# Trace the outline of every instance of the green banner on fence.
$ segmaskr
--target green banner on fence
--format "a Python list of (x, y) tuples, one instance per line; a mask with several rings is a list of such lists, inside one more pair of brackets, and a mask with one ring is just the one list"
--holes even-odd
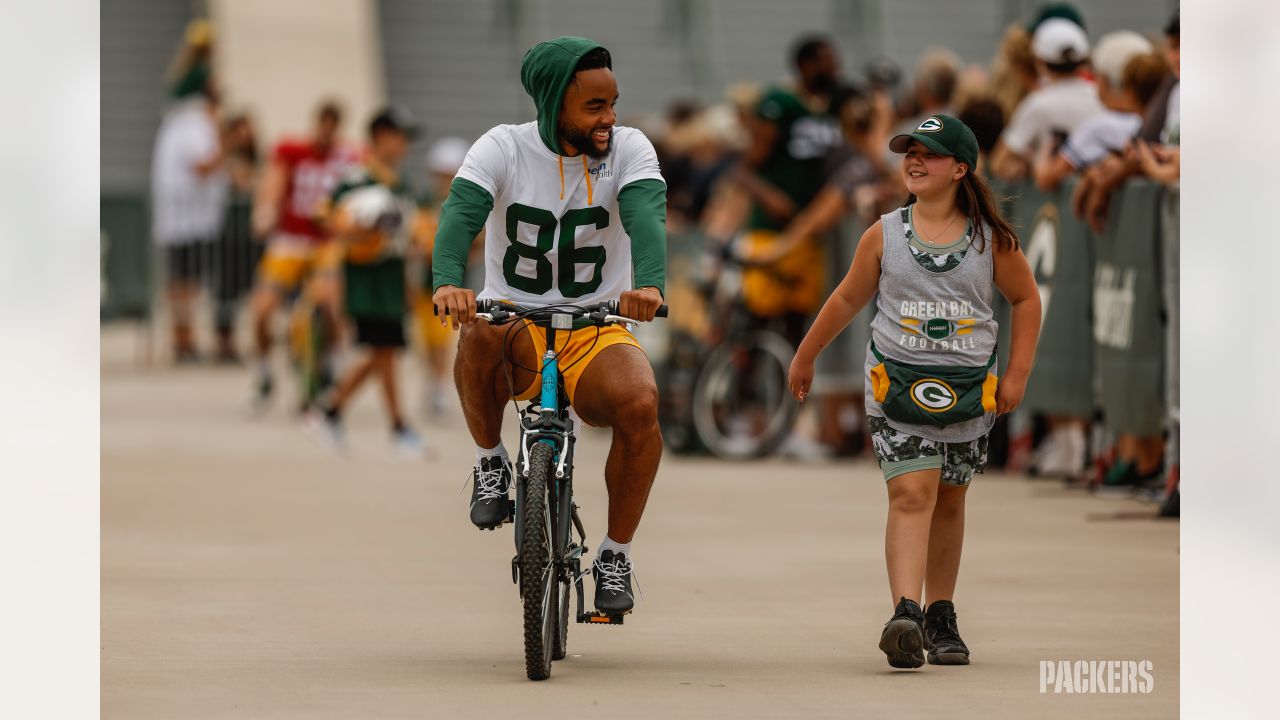
[(1165, 357), (1165, 331), (1161, 298), (1159, 210), (1163, 188), (1146, 180), (1131, 180), (1114, 193), (1105, 233), (1095, 237), (1093, 284), (1093, 333), (1101, 391), (1101, 403), (1107, 427), (1114, 432), (1148, 436), (1159, 435), (1165, 423), (1164, 373)]
[(101, 280), (100, 317), (104, 320), (123, 318), (144, 318), (149, 315), (151, 304), (150, 270), (151, 252), (149, 218), (146, 195), (139, 194), (102, 195), (100, 204)]
[(1042, 306), (1042, 328), (1036, 360), (1024, 400), (1024, 407), (1031, 411), (1060, 416), (1089, 417), (1093, 409), (1093, 355), (1089, 311), (1092, 279), (1091, 272), (1089, 230), (1070, 212), (1070, 197), (1075, 185), (1074, 181), (1065, 184), (1053, 193), (1044, 193), (1028, 182), (1008, 189), (1013, 198), (1008, 217), (1014, 225), (1040, 291)]

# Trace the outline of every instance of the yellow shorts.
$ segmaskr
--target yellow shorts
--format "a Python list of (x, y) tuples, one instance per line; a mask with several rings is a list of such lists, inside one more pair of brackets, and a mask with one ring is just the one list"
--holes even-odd
[(259, 276), (262, 282), (288, 292), (296, 290), (307, 276), (323, 272), (336, 272), (341, 265), (342, 257), (342, 247), (338, 242), (329, 241), (315, 246), (302, 246), (292, 243), (270, 243), (259, 265)]
[(434, 313), (434, 308), (431, 295), (424, 290), (415, 293), (415, 314), (421, 340), (426, 348), (432, 348), (444, 347), (457, 340), (458, 334), (450, 325), (442, 326), (438, 318)]
[[(595, 357), (607, 347), (620, 344), (631, 345), (643, 351), (635, 337), (624, 326), (610, 325), (602, 328), (588, 327), (572, 331), (557, 331), (555, 339), (558, 365), (570, 403), (573, 404), (577, 384), (583, 373)], [(525, 328), (512, 332), (527, 332), (532, 340), (537, 361), (527, 367), (540, 367), (542, 357), (546, 350), (546, 330), (525, 319)], [(515, 397), (521, 401), (532, 399), (541, 391), (540, 378), (534, 378), (529, 387)]]
[[(823, 301), (825, 270), (821, 249), (815, 240), (804, 243), (774, 264), (772, 269), (746, 268), (743, 273), (742, 295), (745, 306), (752, 314), (762, 317), (771, 317), (790, 312), (813, 314), (819, 310)], [(758, 256), (781, 239), (777, 232), (756, 229), (747, 233), (744, 239), (748, 258)]]

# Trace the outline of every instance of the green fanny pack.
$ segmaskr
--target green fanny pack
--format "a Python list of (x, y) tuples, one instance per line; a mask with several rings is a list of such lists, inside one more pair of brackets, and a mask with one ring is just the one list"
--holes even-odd
[(874, 398), (881, 404), (886, 417), (903, 423), (945, 426), (977, 418), (996, 409), (995, 397), (998, 379), (990, 370), (996, 359), (995, 351), (985, 366), (971, 367), (910, 365), (884, 357), (872, 342), (871, 350), (878, 363), (870, 372)]

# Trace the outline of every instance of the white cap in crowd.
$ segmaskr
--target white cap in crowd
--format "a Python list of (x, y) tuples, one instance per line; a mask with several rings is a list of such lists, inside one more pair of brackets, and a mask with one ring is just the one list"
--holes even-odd
[(426, 165), (429, 172), (449, 175), (456, 174), (463, 162), (470, 147), (470, 143), (458, 137), (445, 137), (433, 143), (427, 154)]
[(1041, 23), (1035, 32), (1032, 41), (1032, 51), (1037, 58), (1049, 64), (1079, 63), (1087, 59), (1089, 54), (1089, 43), (1087, 34), (1081, 27), (1072, 21), (1060, 18), (1051, 18)]
[(1130, 60), (1139, 55), (1150, 53), (1153, 49), (1152, 44), (1140, 34), (1127, 30), (1110, 33), (1100, 38), (1092, 54), (1092, 62), (1094, 69), (1100, 77), (1104, 77), (1110, 86), (1118, 89), (1122, 83), (1124, 71)]

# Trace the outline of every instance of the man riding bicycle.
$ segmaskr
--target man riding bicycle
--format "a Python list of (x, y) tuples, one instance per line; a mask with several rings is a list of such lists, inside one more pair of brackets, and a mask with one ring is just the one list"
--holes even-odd
[[(461, 285), (472, 238), (485, 228), (485, 286), (480, 298), (507, 300), (529, 306), (565, 304), (586, 305), (617, 299), (621, 316), (650, 321), (661, 305), (665, 270), (665, 186), (653, 146), (639, 130), (615, 126), (618, 92), (609, 52), (594, 41), (565, 36), (536, 45), (523, 58), (520, 80), (537, 108), (537, 122), (493, 127), (471, 147), (443, 207), (433, 255), (433, 301), (442, 321), (463, 325), (454, 374), (468, 426), (477, 446), (470, 515), (477, 528), (495, 529), (507, 518), (512, 465), (500, 435), (503, 409), (510, 398), (529, 399), (538, 392), (538, 370), (547, 339), (541, 330), (516, 332), (475, 322), (476, 296)], [(607, 614), (623, 614), (633, 609), (631, 547), (660, 460), (662, 444), (657, 418), (657, 385), (648, 359), (627, 328), (617, 326), (557, 332), (555, 341), (567, 397), (585, 423), (613, 429), (613, 441), (604, 472), (609, 496), (608, 529), (593, 565), (596, 609)]]

